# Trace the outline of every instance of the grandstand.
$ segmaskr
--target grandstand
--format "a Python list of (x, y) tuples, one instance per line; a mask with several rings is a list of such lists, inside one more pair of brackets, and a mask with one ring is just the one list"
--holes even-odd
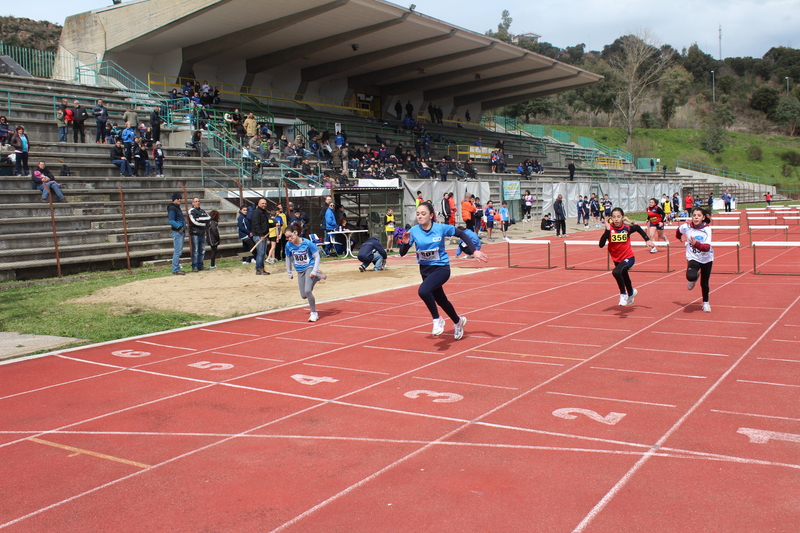
[[(321, 197), (333, 190), (355, 228), (373, 229), (375, 214), (393, 206), (403, 223), (412, 219), (415, 190), (435, 200), (445, 192), (471, 192), (496, 199), (503, 196), (503, 181), (516, 181), (539, 198), (533, 215), (549, 211), (557, 193), (569, 199), (587, 191), (625, 196), (626, 209), (637, 209), (638, 201), (669, 190), (705, 194), (707, 177), (693, 179), (683, 173), (638, 172), (631, 154), (582, 137), (574, 139), (567, 133), (488, 114), (489, 109), (598, 82), (601, 77), (392, 4), (372, 0), (286, 3), (277, 10), (248, 10), (251, 0), (185, 2), (147, 0), (117, 5), (67, 18), (51, 79), (0, 75), (0, 92), (6, 94), (4, 112), (12, 125), (23, 124), (31, 140), (31, 163), (44, 160), (54, 174), (65, 163), (73, 176), (58, 177), (69, 203), (54, 205), (54, 223), (28, 177), (0, 176), (0, 280), (55, 276), (57, 264), (65, 274), (101, 268), (120, 268), (170, 258), (173, 248), (164, 212), (170, 195), (185, 186), (188, 195), (201, 197), (204, 208), (221, 211), (221, 254), (231, 255), (240, 250), (235, 221), (239, 204), (263, 196), (272, 204), (291, 200), (316, 221)], [(255, 115), (278, 138), (306, 137), (311, 124), (321, 132), (346, 131), (350, 148), (375, 147), (379, 137), (392, 153), (398, 144), (411, 151), (422, 134), (429, 139), (432, 160), (474, 158), (479, 180), (465, 183), (430, 181), (400, 166), (398, 181), (371, 180), (340, 194), (325, 161), (310, 156), (313, 172), (305, 176), (290, 166), (278, 144), (269, 154), (275, 165), (258, 165), (244, 151), (223, 117), (234, 110)], [(108, 145), (59, 143), (54, 112), (62, 97), (91, 108), (99, 97), (107, 104), (111, 122), (121, 122), (124, 110), (134, 108), (147, 126), (151, 110), (159, 110), (165, 122), (161, 128), (166, 154), (164, 178), (121, 178), (110, 163)], [(167, 92), (181, 88), (191, 72), (219, 90), (220, 103), (201, 112), (181, 100), (168, 101)], [(492, 174), (489, 153), (503, 141), (508, 174)], [(517, 163), (538, 158), (545, 172), (526, 178), (516, 174)], [(416, 128), (404, 127), (393, 110), (396, 103), (411, 104)], [(187, 145), (201, 120), (206, 128), (200, 151)], [(127, 254), (118, 187), (122, 187), (127, 221)], [(437, 121), (428, 114), (428, 105), (448, 110)], [(574, 182), (569, 182), (566, 165), (572, 160), (578, 166)], [(87, 121), (87, 139), (94, 139), (94, 120)], [(519, 202), (511, 201), (512, 215), (518, 216)], [(106, 39), (95, 39), (101, 25)], [(53, 227), (57, 229), (58, 262)], [(476, 120), (466, 120), (470, 108)], [(474, 146), (480, 137), (485, 148)]]

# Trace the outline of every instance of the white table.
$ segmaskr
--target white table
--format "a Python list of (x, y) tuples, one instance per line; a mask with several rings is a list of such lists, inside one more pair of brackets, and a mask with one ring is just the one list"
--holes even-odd
[(370, 230), (347, 230), (343, 231), (334, 231), (328, 232), (328, 235), (345, 235), (345, 243), (346, 249), (344, 257), (348, 257), (356, 258), (357, 256), (353, 253), (349, 236), (353, 234), (360, 233), (368, 233)]

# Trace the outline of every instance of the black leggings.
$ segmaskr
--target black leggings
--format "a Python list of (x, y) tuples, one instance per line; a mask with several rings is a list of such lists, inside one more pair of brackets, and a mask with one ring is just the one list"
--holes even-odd
[(557, 219), (555, 220), (555, 224), (556, 234), (559, 235), (566, 235), (566, 220), (562, 219)]
[(215, 262), (217, 253), (217, 246), (210, 246), (211, 253), (210, 256), (210, 266), (213, 267), (215, 266)]
[(423, 281), (418, 290), (419, 297), (422, 299), (434, 319), (438, 319), (439, 315), (437, 304), (451, 319), (454, 323), (458, 323), (460, 319), (453, 306), (449, 301), (443, 290), (443, 286), (449, 279), (451, 272), (449, 265), (437, 266), (439, 265), (420, 265), (420, 271)]
[(633, 289), (631, 280), (628, 272), (635, 262), (635, 257), (631, 257), (620, 262), (615, 262), (615, 267), (612, 272), (612, 273), (618, 284), (620, 294), (626, 294), (630, 296), (633, 295)]
[(703, 302), (708, 302), (710, 289), (709, 282), (712, 269), (713, 261), (706, 263), (701, 263), (694, 260), (689, 260), (685, 278), (689, 281), (697, 281), (698, 277), (698, 270), (700, 274), (700, 284), (702, 291)]

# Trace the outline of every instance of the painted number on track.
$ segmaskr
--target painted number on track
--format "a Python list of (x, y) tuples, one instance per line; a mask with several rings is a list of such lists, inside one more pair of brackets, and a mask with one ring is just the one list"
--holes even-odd
[(320, 377), (304, 375), (302, 374), (295, 374), (290, 377), (295, 380), (299, 383), (305, 385), (315, 385), (321, 383), (334, 383), (340, 381), (334, 378), (325, 376)]
[(195, 363), (190, 364), (187, 366), (201, 369), (216, 370), (228, 370), (235, 367), (233, 364), (223, 363), (215, 363), (207, 361), (200, 361)]
[(128, 350), (121, 350), (113, 351), (112, 355), (121, 357), (130, 358), (135, 358), (146, 357), (152, 354), (149, 352), (143, 351), (139, 351), (127, 349)]
[(424, 390), (414, 390), (405, 393), (404, 396), (408, 398), (415, 399), (421, 396), (426, 396), (432, 398), (434, 403), (450, 403), (459, 401), (463, 399), (463, 396), (455, 393), (439, 392)]
[(796, 443), (800, 443), (800, 435), (794, 434), (746, 428), (738, 428), (737, 433), (745, 435), (749, 437), (750, 443), (765, 444), (772, 440), (777, 440)]
[(627, 414), (623, 413), (612, 412), (604, 417), (592, 410), (577, 408), (562, 408), (556, 410), (551, 413), (555, 416), (563, 419), (572, 420), (577, 418), (576, 414), (581, 414), (597, 422), (608, 425), (615, 425)]

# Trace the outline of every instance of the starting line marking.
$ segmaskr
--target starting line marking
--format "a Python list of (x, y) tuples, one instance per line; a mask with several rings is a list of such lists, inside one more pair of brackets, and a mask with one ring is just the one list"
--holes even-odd
[[(666, 331), (653, 331), (652, 333), (656, 334), (671, 335), (677, 334), (680, 335), (685, 335), (685, 332), (678, 332), (674, 331), (670, 332)], [(747, 339), (748, 337), (725, 335), (725, 338), (728, 339), (732, 338), (737, 339)]]
[(567, 393), (551, 391), (547, 391), (547, 394), (551, 394), (574, 397), (593, 399), (621, 402), (664, 407), (675, 408), (676, 405), (656, 403), (621, 399), (601, 397)]
[(800, 342), (800, 340), (795, 340), (777, 339), (771, 339), (775, 342), (791, 342), (795, 343)]
[(762, 323), (758, 322), (731, 321), (719, 320), (703, 320), (684, 318), (675, 318), (675, 320), (689, 321), (694, 322), (698, 322), (721, 323), (740, 324), (757, 325), (762, 325)]
[(781, 417), (781, 416), (766, 415), (750, 413), (746, 413), (729, 411), (722, 410), (710, 409), (711, 412), (715, 412), (719, 413), (730, 414), (763, 418), (775, 419), (793, 421), (799, 421), (800, 423), (800, 418)]
[(435, 378), (420, 377), (418, 376), (412, 376), (412, 379), (416, 379), (433, 381), (440, 382), (459, 384), (475, 386), (493, 388), (503, 389), (510, 390), (519, 390), (518, 388), (514, 387), (499, 386), (484, 384), (479, 384), (475, 383), (450, 380)]
[(627, 346), (623, 349), (638, 350), (642, 350), (658, 352), (663, 352), (677, 354), (703, 355), (723, 357), (729, 357), (729, 354), (706, 353), (702, 352), (692, 352), (680, 350), (652, 349), (654, 348), (644, 347), (641, 348), (637, 347), (629, 347)]
[(484, 357), (480, 356), (466, 356), (467, 358), (471, 358), (484, 360), (495, 361), (499, 361), (519, 363), (530, 364), (534, 364), (554, 366), (564, 366), (564, 364), (535, 361), (515, 360), (506, 359), (502, 358)]
[(360, 372), (377, 374), (386, 375), (391, 375), (387, 372), (374, 371), (361, 369), (356, 369), (329, 365), (325, 365), (312, 363), (303, 363), (304, 365), (309, 366), (327, 368), (352, 371)]
[(424, 351), (420, 350), (409, 349), (390, 347), (383, 347), (377, 346), (365, 345), (364, 348), (399, 351), (413, 353), (425, 354), (434, 355), (442, 355), (441, 353), (437, 352)]
[[(534, 339), (515, 339), (513, 338), (508, 340), (526, 342), (534, 342), (563, 345), (564, 343), (560, 341), (549, 341)], [(592, 347), (601, 347), (601, 345), (590, 344), (570, 343), (571, 346)]]
[(548, 327), (554, 327), (572, 329), (590, 330), (607, 331), (625, 332), (629, 332), (632, 330), (624, 329), (618, 329), (604, 328), (594, 327), (572, 326), (547, 324)]
[[(213, 354), (229, 356), (236, 357), (248, 358), (258, 360), (266, 361), (281, 362), (285, 362), (283, 360), (253, 356), (239, 354), (235, 354), (223, 352), (218, 352), (210, 352)], [(303, 339), (304, 342), (309, 339)]]
[[(327, 344), (332, 345), (345, 345), (346, 343), (335, 342), (327, 340), (316, 339), (312, 339), (307, 337), (303, 337), (303, 342), (314, 342)], [(285, 340), (296, 341), (296, 338), (280, 337), (275, 337), (276, 339)]]
[(76, 454), (87, 455), (120, 463), (138, 467), (144, 469), (150, 468), (151, 465), (136, 462), (115, 457), (70, 446), (64, 445), (41, 439), (33, 437), (26, 440), (37, 443), (73, 452)]
[(666, 373), (650, 371), (646, 371), (625, 369), (620, 369), (604, 367), (588, 367), (594, 369), (614, 371), (623, 372), (638, 373), (669, 376), (679, 377), (683, 377), (697, 379), (707, 379), (707, 376), (699, 376), (678, 374), (670, 373)]
[(136, 342), (150, 345), (169, 348), (185, 350), (191, 351), (195, 351), (195, 349), (193, 348), (180, 347), (169, 345), (162, 344), (146, 341), (137, 340)]
[(204, 331), (208, 332), (226, 334), (243, 336), (256, 337), (260, 337), (263, 335), (255, 334), (251, 334), (236, 332), (220, 330), (209, 329), (205, 328), (199, 328), (200, 331)]
[[(355, 328), (356, 329), (365, 329), (383, 331), (390, 332), (398, 330), (393, 329), (364, 326), (360, 326), (341, 324), (328, 324), (328, 326), (333, 327)], [(320, 325), (325, 325), (324, 323)]]
[(771, 385), (776, 386), (789, 387), (800, 388), (800, 385), (790, 384), (775, 383), (769, 382), (765, 382), (746, 380), (737, 380), (737, 382), (745, 383), (760, 384)]
[(523, 357), (537, 357), (555, 359), (559, 359), (580, 361), (584, 361), (587, 359), (556, 356), (549, 356), (530, 354), (523, 354), (510, 352), (506, 352), (487, 350), (472, 350), (476, 352), (487, 353), (493, 353), (505, 355), (515, 355)]

